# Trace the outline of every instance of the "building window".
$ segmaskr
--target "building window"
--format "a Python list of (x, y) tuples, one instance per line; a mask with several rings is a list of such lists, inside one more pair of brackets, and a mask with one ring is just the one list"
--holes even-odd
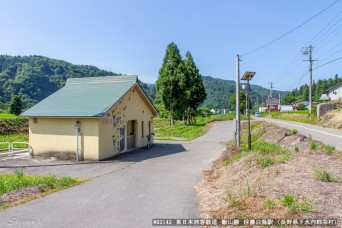
[(142, 121), (141, 124), (141, 134), (142, 136), (140, 137), (144, 137), (144, 121)]

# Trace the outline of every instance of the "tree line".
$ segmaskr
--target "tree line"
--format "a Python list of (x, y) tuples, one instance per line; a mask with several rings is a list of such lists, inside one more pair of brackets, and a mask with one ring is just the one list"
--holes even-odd
[[(318, 82), (313, 81), (312, 92), (312, 97), (313, 101), (318, 102), (322, 95), (323, 94), (324, 94), (326, 90), (340, 83), (342, 83), (342, 77), (339, 77), (337, 73), (334, 77), (327, 79), (321, 79), (317, 81)], [(282, 99), (282, 104), (287, 105), (299, 100), (303, 100), (308, 101), (309, 99), (309, 85), (305, 84), (298, 88), (300, 89), (295, 89)]]

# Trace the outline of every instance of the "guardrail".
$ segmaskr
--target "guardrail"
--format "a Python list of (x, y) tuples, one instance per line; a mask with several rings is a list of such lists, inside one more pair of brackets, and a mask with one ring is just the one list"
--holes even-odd
[[(10, 157), (12, 154), (12, 157), (14, 153), (25, 153), (28, 149), (28, 157), (30, 157), (32, 150), (32, 149), (29, 143), (25, 142), (12, 142), (11, 145), (11, 151), (9, 155)], [(25, 144), (27, 145), (27, 149), (21, 148), (15, 148), (14, 145), (17, 144)], [(14, 150), (17, 149), (21, 149), (23, 150), (16, 151)]]
[[(12, 156), (15, 154), (23, 154), (28, 153), (28, 157), (30, 158), (32, 153), (32, 148), (28, 142), (11, 142), (13, 143), (7, 142), (0, 142), (0, 145), (7, 145), (7, 148), (0, 148), (0, 157), (4, 157), (2, 156), (6, 154), (7, 153), (8, 155), (6, 156)], [(17, 147), (17, 148), (14, 146), (19, 144), (23, 144), (27, 145), (27, 148)], [(1, 152), (1, 151), (7, 151), (2, 153)], [(33, 158), (33, 155), (32, 156)]]

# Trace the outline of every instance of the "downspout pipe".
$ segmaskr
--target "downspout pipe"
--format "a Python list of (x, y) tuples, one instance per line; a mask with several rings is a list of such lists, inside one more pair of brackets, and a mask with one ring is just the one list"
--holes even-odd
[(78, 138), (79, 128), (79, 121), (76, 121), (76, 159), (77, 163), (79, 159), (78, 158), (78, 149), (79, 151), (78, 144), (79, 144), (78, 141), (79, 136)]

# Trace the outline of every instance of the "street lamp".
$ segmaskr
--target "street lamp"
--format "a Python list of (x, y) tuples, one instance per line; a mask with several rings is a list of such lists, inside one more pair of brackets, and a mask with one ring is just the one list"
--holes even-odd
[(241, 80), (243, 80), (247, 81), (246, 90), (247, 95), (246, 98), (247, 107), (248, 123), (248, 149), (251, 150), (251, 138), (250, 121), (250, 109), (249, 105), (250, 95), (250, 86), (249, 81), (252, 79), (256, 72), (250, 72), (246, 71), (242, 77)]

